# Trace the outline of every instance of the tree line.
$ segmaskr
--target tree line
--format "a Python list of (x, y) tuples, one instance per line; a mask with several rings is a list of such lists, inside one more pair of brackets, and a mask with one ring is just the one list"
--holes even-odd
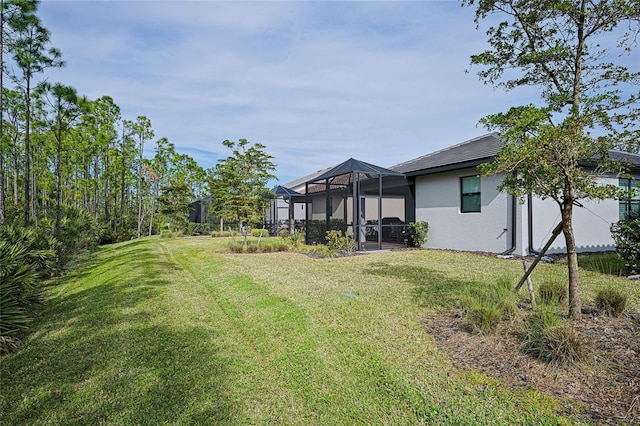
[[(142, 114), (132, 120), (122, 117), (120, 108), (109, 95), (90, 100), (68, 84), (47, 82), (44, 76), (45, 69), (65, 66), (60, 51), (51, 45), (50, 34), (37, 15), (38, 2), (33, 0), (2, 1), (0, 43), (2, 62), (0, 107), (3, 113), (0, 122), (0, 225), (9, 224), (48, 229), (53, 236), (61, 237), (65, 223), (78, 215), (94, 222), (105, 242), (151, 234), (159, 224), (157, 215), (164, 214), (162, 223), (186, 223), (187, 205), (204, 191), (205, 172), (194, 159), (177, 151), (173, 143), (162, 137), (155, 141), (151, 121)], [(153, 146), (156, 152), (152, 158), (144, 158), (144, 150)]]

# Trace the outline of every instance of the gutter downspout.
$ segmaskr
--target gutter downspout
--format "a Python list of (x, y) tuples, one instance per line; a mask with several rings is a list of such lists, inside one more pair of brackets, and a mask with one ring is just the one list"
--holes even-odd
[(512, 215), (511, 226), (511, 247), (500, 254), (501, 256), (508, 255), (512, 254), (516, 249), (516, 238), (517, 232), (516, 234), (517, 218), (516, 216), (517, 212), (516, 197), (512, 195), (511, 198)]
[(528, 194), (527, 200), (528, 226), (528, 251), (530, 255), (538, 255), (539, 251), (535, 250), (533, 247), (533, 208), (532, 203), (533, 199), (531, 194)]

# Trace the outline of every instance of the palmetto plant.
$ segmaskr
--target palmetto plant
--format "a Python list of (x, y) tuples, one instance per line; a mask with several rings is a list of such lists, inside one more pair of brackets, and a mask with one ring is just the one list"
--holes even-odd
[(28, 309), (34, 304), (40, 301), (41, 291), (39, 284), (39, 276), (44, 275), (51, 265), (53, 251), (36, 247), (41, 243), (35, 231), (11, 226), (0, 227), (0, 353), (9, 351), (17, 347), (19, 343), (19, 333), (26, 328), (32, 319)]

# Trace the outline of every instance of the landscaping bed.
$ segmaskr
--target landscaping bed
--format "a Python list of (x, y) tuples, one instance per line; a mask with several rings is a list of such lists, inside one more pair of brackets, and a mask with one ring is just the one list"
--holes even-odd
[(497, 330), (489, 334), (474, 333), (462, 314), (457, 311), (423, 319), (426, 330), (435, 339), (440, 350), (450, 358), (455, 367), (467, 370), (478, 370), (499, 379), (515, 391), (534, 389), (561, 401), (563, 414), (572, 415), (597, 425), (640, 424), (640, 313), (626, 313), (617, 318), (591, 313), (583, 315), (583, 319), (573, 325), (594, 345), (593, 362), (577, 367), (553, 367), (522, 352), (514, 323), (505, 322), (499, 325)]

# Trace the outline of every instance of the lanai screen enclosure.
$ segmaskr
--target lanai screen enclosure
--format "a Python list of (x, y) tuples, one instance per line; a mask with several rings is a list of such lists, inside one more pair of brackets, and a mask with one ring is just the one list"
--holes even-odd
[(404, 174), (351, 158), (305, 184), (306, 202), (306, 244), (325, 244), (327, 231), (338, 230), (352, 236), (356, 242), (358, 250), (371, 249), (382, 249), (384, 245), (396, 244), (405, 246), (408, 242), (407, 223), (414, 221), (415, 210), (410, 188)]
[(286, 187), (279, 185), (273, 190), (274, 198), (271, 204), (269, 222), (271, 222), (272, 227), (274, 233), (278, 231), (280, 225), (286, 223), (287, 225), (287, 229), (290, 233), (294, 233), (294, 226), (295, 220), (294, 209), (295, 203), (304, 203), (304, 195)]

